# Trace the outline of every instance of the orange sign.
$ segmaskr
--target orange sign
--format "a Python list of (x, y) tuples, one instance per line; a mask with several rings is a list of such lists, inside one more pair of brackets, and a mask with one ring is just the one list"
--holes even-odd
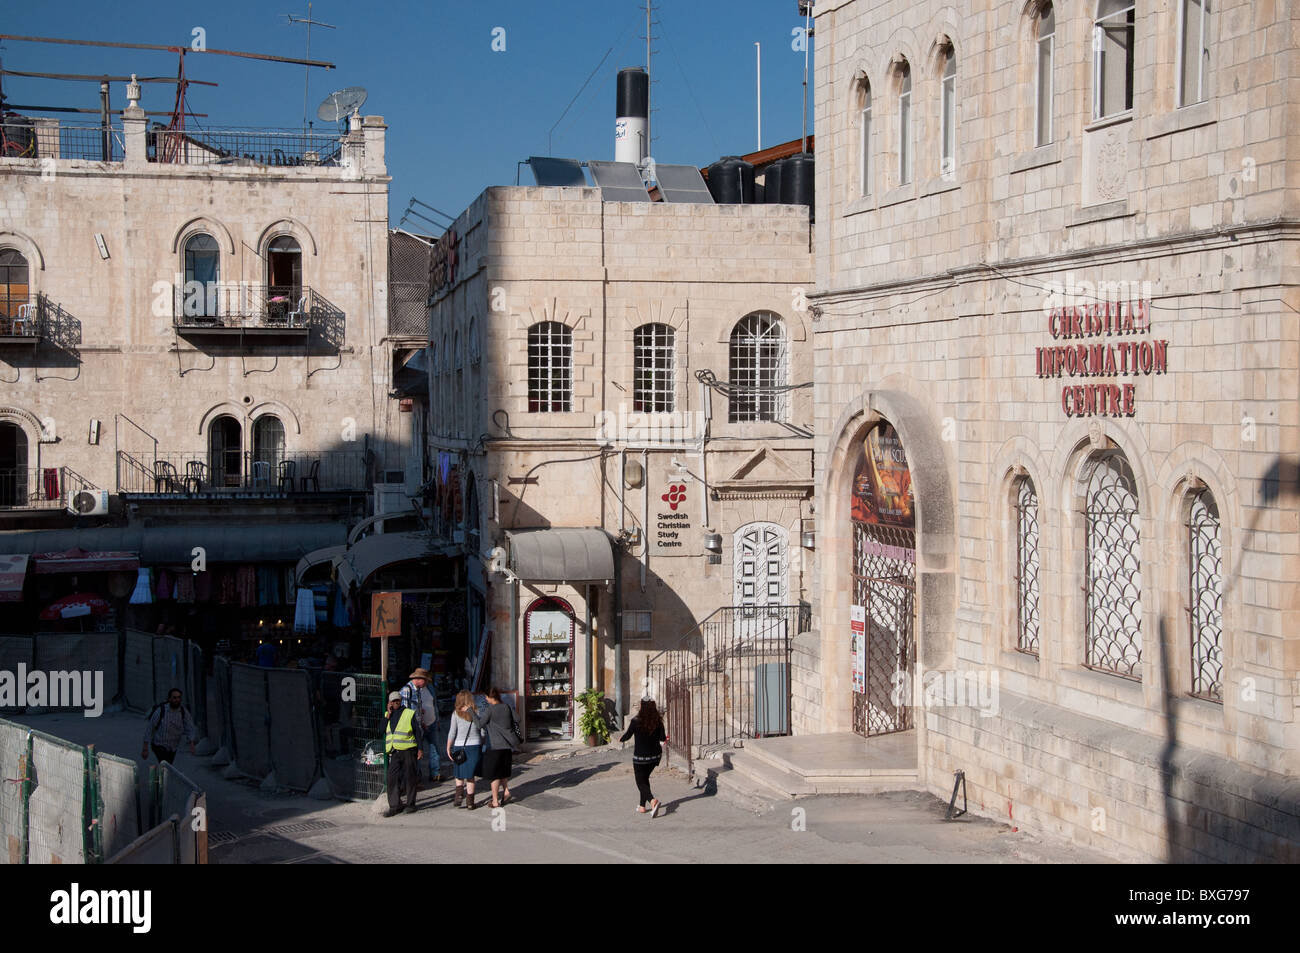
[(375, 638), (400, 637), (401, 633), (401, 613), (402, 597), (400, 592), (374, 592), (371, 596), (372, 619), (370, 637)]

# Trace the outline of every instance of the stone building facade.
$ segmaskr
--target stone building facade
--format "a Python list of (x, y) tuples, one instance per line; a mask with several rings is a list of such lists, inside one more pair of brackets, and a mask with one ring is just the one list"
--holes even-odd
[[(1297, 145), (1295, 14), (1287, 5), (1235, 2), (970, 3), (822, 0), (816, 4), (817, 282), (814, 311), (817, 550), (815, 632), (801, 638), (795, 654), (796, 730), (912, 733), (923, 783), (946, 798), (964, 770), (973, 810), (1131, 857), (1191, 860), (1300, 859), (1300, 600), (1300, 497), (1297, 493), (1300, 302), (1295, 286), (1297, 184), (1287, 157)], [(892, 499), (873, 463), (905, 460), (911, 490)]]
[[(389, 395), (394, 344), (388, 328), (388, 189), (383, 118), (356, 116), (345, 134), (171, 132), (146, 128), (145, 113), (134, 102), (114, 127), (109, 162), (82, 147), (85, 130), (42, 120), (30, 154), (0, 158), (0, 254), (5, 262), (0, 353), (5, 382), (0, 404), (0, 466), (4, 495), (0, 526), (23, 533), (6, 537), (0, 551), (22, 553), (64, 548), (154, 550), (143, 565), (188, 564), (192, 546), (209, 546), (212, 560), (253, 564), (263, 558), (287, 565), (317, 546), (344, 541), (348, 521), (369, 514), (368, 495), (386, 468), (402, 469), (413, 432)], [(107, 492), (108, 511), (67, 512), (79, 491)], [(141, 540), (160, 533), (170, 541), (160, 548)], [(292, 602), (293, 592), (276, 587), (279, 600)]]
[[(649, 660), (672, 648), (714, 611), (738, 604), (796, 606), (808, 598), (807, 563), (799, 542), (812, 514), (812, 365), (805, 299), (813, 275), (808, 208), (603, 201), (599, 188), (488, 188), (451, 226), (441, 254), (435, 248), (430, 357), (431, 456), (446, 461), (457, 501), (450, 532), (465, 531), (471, 597), (485, 600), (485, 627), (493, 631), (491, 679), (503, 688), (525, 685), (526, 617), (544, 599), (562, 599), (575, 621), (574, 690), (599, 687), (626, 713), (647, 687)], [(533, 530), (594, 529), (608, 567), (565, 579), (567, 558), (550, 560), (545, 582), (483, 570), (486, 555), (500, 546), (503, 568), (511, 568)], [(727, 394), (738, 382), (772, 389)]]

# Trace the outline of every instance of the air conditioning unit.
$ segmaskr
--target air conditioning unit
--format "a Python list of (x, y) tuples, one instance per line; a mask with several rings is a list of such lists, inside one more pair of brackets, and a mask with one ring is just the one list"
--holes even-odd
[(101, 489), (84, 489), (76, 492), (70, 499), (67, 508), (68, 512), (74, 515), (106, 515), (109, 510), (109, 491)]
[(407, 495), (405, 485), (399, 481), (392, 483), (380, 483), (374, 484), (374, 507), (375, 515), (404, 515), (411, 513), (412, 507), (410, 499)]

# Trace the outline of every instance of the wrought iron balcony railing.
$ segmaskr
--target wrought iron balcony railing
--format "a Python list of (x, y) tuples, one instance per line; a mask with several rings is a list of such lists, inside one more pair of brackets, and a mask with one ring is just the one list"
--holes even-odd
[(228, 283), (192, 281), (176, 288), (174, 296), (174, 323), (177, 329), (190, 333), (224, 334), (245, 332), (297, 336), (309, 334), (315, 320), (341, 313), (310, 287), (258, 285), (234, 282)]
[(287, 130), (247, 130), (235, 129), (169, 130), (158, 128), (149, 131), (149, 160), (153, 162), (180, 164), (256, 165), (278, 167), (311, 166), (338, 166), (341, 160), (341, 141), (338, 136)]
[(42, 295), (31, 295), (20, 297), (0, 294), (0, 343), (34, 343), (39, 341), (43, 334), (47, 304)]
[(182, 496), (308, 494), (326, 492), (361, 492), (370, 488), (369, 470), (362, 451), (288, 451), (268, 449), (262, 451), (216, 450), (147, 454), (119, 451), (117, 457), (117, 489), (119, 493)]

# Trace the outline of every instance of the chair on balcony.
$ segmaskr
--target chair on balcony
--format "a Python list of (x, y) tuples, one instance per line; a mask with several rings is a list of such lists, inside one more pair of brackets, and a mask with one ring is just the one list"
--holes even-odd
[(271, 462), (264, 460), (256, 460), (252, 462), (252, 488), (269, 490), (271, 477)]
[(191, 460), (186, 463), (186, 475), (183, 482), (185, 491), (189, 492), (192, 484), (194, 493), (200, 493), (207, 482), (207, 469), (206, 464), (200, 461)]
[(173, 464), (167, 461), (155, 460), (153, 471), (154, 473), (155, 493), (164, 492), (169, 493), (178, 492), (183, 489), (183, 483)]
[(306, 493), (309, 483), (313, 485), (315, 490), (319, 493), (320, 489), (319, 473), (321, 461), (318, 458), (310, 462), (307, 474), (302, 477), (301, 482), (301, 490)]
[(284, 460), (279, 463), (278, 472), (278, 487), (280, 491), (293, 491), (296, 474), (296, 461), (290, 460)]
[(294, 310), (289, 313), (288, 318), (288, 323), (291, 328), (305, 327), (308, 316), (307, 307), (307, 297), (305, 294), (300, 297)]
[(17, 318), (12, 319), (9, 333), (15, 336), (25, 336), (31, 333), (30, 329), (33, 324), (35, 315), (35, 306), (31, 304), (19, 305)]

